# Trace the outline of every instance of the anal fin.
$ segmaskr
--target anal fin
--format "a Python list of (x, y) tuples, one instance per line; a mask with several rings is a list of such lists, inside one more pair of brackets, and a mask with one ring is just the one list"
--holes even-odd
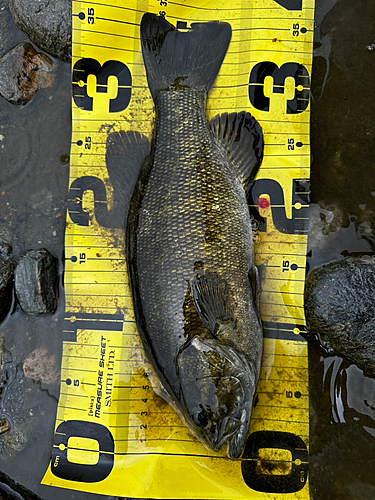
[(213, 134), (225, 149), (237, 168), (242, 182), (246, 190), (253, 181), (261, 164), (263, 158), (264, 144), (262, 128), (256, 119), (249, 113), (243, 111), (238, 113), (225, 113), (214, 117), (210, 122), (210, 127)]

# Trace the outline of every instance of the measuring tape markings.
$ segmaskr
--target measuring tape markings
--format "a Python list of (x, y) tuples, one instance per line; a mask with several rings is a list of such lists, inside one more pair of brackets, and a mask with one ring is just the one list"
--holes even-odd
[[(298, 322), (304, 321), (303, 308), (303, 291), (306, 243), (306, 237), (300, 237), (294, 243), (295, 237), (285, 243), (280, 237), (267, 243), (267, 236), (274, 233), (273, 216), (275, 209), (272, 197), (266, 197), (272, 203), (266, 210), (260, 209), (259, 212), (262, 217), (266, 216), (269, 234), (260, 233), (261, 244), (257, 246), (256, 264), (265, 266), (265, 277), (262, 281), (262, 289), (272, 290), (272, 300), (263, 292), (261, 296), (261, 310), (264, 323), (281, 319)], [(259, 398), (266, 396), (269, 409), (267, 416), (271, 414), (272, 409), (276, 409), (277, 420), (272, 423), (269, 416), (266, 423), (260, 419), (256, 421), (257, 409), (255, 405), (253, 416), (256, 423), (252, 432), (262, 429), (281, 431), (285, 429), (301, 437), (306, 445), (308, 441), (308, 382), (307, 349), (304, 345), (301, 350), (306, 354), (294, 359), (295, 352), (287, 358), (297, 360), (298, 370), (291, 371), (288, 367), (280, 371), (275, 365), (265, 370), (266, 380), (261, 377), (257, 392)], [(302, 132), (308, 137), (308, 123), (299, 124), (295, 117), (296, 124), (289, 127), (292, 144), (284, 128), (280, 132), (280, 121), (271, 119), (265, 122), (259, 117), (266, 132), (265, 141), (265, 160), (260, 171), (263, 178), (269, 177), (275, 179), (275, 170), (281, 168), (281, 176), (287, 171), (287, 177), (294, 178), (293, 170), (298, 168), (299, 176), (309, 178), (309, 156), (304, 157), (290, 152), (286, 155), (283, 147), (267, 148), (267, 140), (271, 134), (286, 147), (302, 141)], [(285, 341), (265, 339), (264, 356), (275, 360), (274, 349)], [(282, 288), (285, 284), (285, 273), (289, 275), (288, 286), (293, 295), (286, 294), (287, 300), (282, 296)], [(288, 401), (293, 402), (292, 411), (285, 407)], [(278, 67), (282, 68), (283, 56), (279, 55)], [(311, 47), (306, 50), (295, 50), (299, 55), (307, 51), (310, 53)], [(299, 413), (295, 412), (296, 402), (300, 403)], [(304, 470), (300, 479), (306, 482), (306, 475)], [(264, 91), (266, 85), (263, 80), (263, 96), (270, 94)], [(288, 204), (284, 202), (281, 206), (284, 210)], [(285, 185), (285, 179), (281, 178), (282, 185)], [(289, 164), (285, 169), (286, 157)], [(268, 385), (272, 380), (272, 390)], [(263, 62), (253, 61), (257, 65)], [(269, 332), (265, 328), (265, 336)], [(275, 402), (275, 394), (279, 400)], [(278, 161), (277, 155), (282, 156)], [(290, 248), (291, 242), (294, 253)], [(304, 126), (305, 130), (298, 130)], [(290, 264), (290, 257), (294, 259)], [(290, 275), (294, 275), (293, 282)], [(262, 87), (258, 82), (257, 87)], [(282, 283), (281, 288), (278, 282)]]

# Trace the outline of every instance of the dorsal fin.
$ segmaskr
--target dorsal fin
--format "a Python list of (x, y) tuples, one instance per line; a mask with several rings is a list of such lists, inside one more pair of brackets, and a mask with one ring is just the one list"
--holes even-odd
[(229, 156), (234, 162), (239, 172), (240, 177), (245, 189), (249, 187), (254, 180), (263, 158), (264, 145), (262, 128), (256, 119), (249, 113), (243, 111), (239, 113), (225, 113), (214, 117), (210, 122), (210, 128), (215, 136), (226, 150)]

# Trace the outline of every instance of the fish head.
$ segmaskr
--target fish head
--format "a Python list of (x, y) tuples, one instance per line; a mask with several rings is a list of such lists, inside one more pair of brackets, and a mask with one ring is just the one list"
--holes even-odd
[(181, 386), (181, 397), (183, 404), (183, 412), (186, 420), (193, 433), (205, 444), (217, 453), (224, 443), (228, 442), (228, 456), (233, 459), (239, 457), (243, 450), (249, 427), (254, 395), (258, 378), (256, 368), (245, 354), (235, 348), (214, 339), (205, 339), (195, 336), (191, 341), (180, 353), (177, 359), (179, 379)]

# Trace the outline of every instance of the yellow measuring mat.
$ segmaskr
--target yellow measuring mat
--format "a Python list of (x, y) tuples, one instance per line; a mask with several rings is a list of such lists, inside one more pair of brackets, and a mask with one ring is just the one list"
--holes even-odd
[[(70, 176), (65, 244), (65, 270), (64, 279), (66, 308), (60, 394), (51, 462), (42, 482), (47, 485), (107, 495), (136, 498), (287, 500), (309, 499), (308, 460), (309, 422), (308, 351), (303, 335), (305, 324), (303, 304), (308, 218), (310, 157), (309, 132), (314, 0), (127, 0), (73, 1), (72, 135)], [(260, 310), (264, 335), (262, 366), (247, 440), (240, 460), (229, 460), (224, 445), (218, 454), (209, 450), (195, 438), (170, 404), (160, 394), (158, 380), (144, 353), (135, 322), (125, 256), (125, 224), (115, 180), (106, 169), (112, 153), (121, 158), (121, 151), (113, 151), (113, 140), (130, 131), (150, 140), (155, 122), (154, 105), (147, 82), (140, 41), (140, 22), (146, 12), (160, 15), (182, 31), (188, 31), (193, 23), (224, 21), (231, 25), (232, 38), (220, 71), (208, 96), (207, 115), (209, 120), (218, 114), (247, 111), (259, 121), (264, 133), (264, 157), (250, 194), (249, 207), (256, 226), (255, 261), (261, 276)], [(125, 161), (123, 167), (125, 181), (131, 170)]]

